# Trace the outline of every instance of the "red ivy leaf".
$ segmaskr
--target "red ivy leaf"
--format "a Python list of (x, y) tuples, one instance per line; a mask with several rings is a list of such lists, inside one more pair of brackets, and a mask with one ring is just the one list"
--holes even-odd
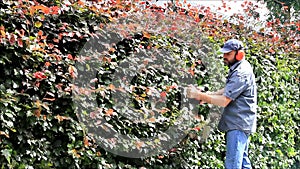
[(73, 60), (73, 56), (70, 54), (68, 54), (67, 57), (68, 59)]
[(33, 74), (36, 79), (46, 79), (47, 77), (43, 72), (39, 71), (37, 72), (36, 72)]
[[(51, 12), (51, 14), (54, 15), (59, 14), (59, 12), (60, 8), (57, 6), (52, 6), (51, 8), (50, 6)], [(79, 0), (78, 4), (80, 2)]]
[(52, 64), (49, 62), (45, 62), (45, 66), (48, 67)]
[(270, 53), (275, 53), (275, 52), (271, 47), (269, 50)]
[(200, 127), (194, 127), (193, 130), (198, 131), (202, 130), (201, 129)]
[(38, 36), (42, 36), (43, 35), (43, 31), (41, 30), (39, 30), (38, 35)]
[(112, 116), (114, 114), (114, 110), (113, 109), (109, 109), (105, 112), (107, 116)]
[(43, 98), (43, 100), (50, 101), (55, 101), (57, 99), (53, 98)]
[(23, 42), (21, 38), (18, 38), (18, 42), (17, 40), (18, 44), (18, 46), (21, 47), (23, 47)]
[(15, 35), (12, 33), (10, 35), (9, 41), (10, 45), (14, 45), (14, 44), (16, 41)]
[(57, 115), (57, 116), (54, 117), (59, 121), (57, 122), (60, 122), (64, 120), (71, 120), (71, 118), (70, 117)]
[(167, 93), (164, 91), (160, 93), (160, 96), (164, 98), (165, 96), (166, 98)]
[(144, 37), (149, 39), (151, 36), (152, 35), (147, 32), (143, 32), (143, 35)]
[(9, 138), (9, 135), (3, 131), (0, 131), (0, 135), (4, 135), (5, 137)]

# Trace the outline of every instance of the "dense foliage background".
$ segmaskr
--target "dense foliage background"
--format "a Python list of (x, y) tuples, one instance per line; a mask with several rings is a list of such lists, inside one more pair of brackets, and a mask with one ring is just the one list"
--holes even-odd
[[(250, 2), (245, 1), (242, 5), (245, 13), (234, 15), (226, 19), (204, 7), (196, 9), (186, 3), (179, 3), (175, 1), (164, 9), (140, 1), (80, 1), (72, 2), (71, 1), (5, 1), (0, 3), (0, 46), (2, 54), (0, 61), (0, 96), (0, 168), (197, 168), (223, 168), (225, 148), (224, 143), (224, 134), (215, 129), (217, 108), (206, 105), (199, 106), (197, 110), (198, 115), (190, 124), (187, 136), (169, 150), (150, 157), (132, 159), (117, 155), (103, 149), (77, 117), (72, 96), (73, 82), (77, 77), (77, 73), (92, 66), (80, 61), (79, 51), (91, 38), (95, 37), (111, 23), (132, 16), (149, 16), (135, 18), (138, 24), (120, 28), (133, 33), (128, 37), (117, 31), (117, 36), (123, 37), (114, 47), (108, 48), (106, 57), (101, 57), (103, 65), (100, 66), (95, 86), (104, 87), (98, 98), (98, 104), (104, 106), (97, 116), (105, 118), (117, 131), (137, 137), (145, 137), (171, 126), (180, 114), (176, 106), (176, 100), (180, 89), (172, 85), (177, 80), (171, 78), (166, 81), (164, 72), (152, 69), (138, 75), (132, 85), (140, 86), (153, 84), (159, 92), (159, 97), (168, 97), (169, 105), (158, 117), (167, 121), (158, 121), (159, 119), (149, 118), (150, 123), (134, 123), (119, 116), (110, 99), (109, 94), (116, 91), (110, 82), (112, 74), (119, 62), (137, 51), (146, 51), (150, 49), (168, 49), (172, 57), (181, 58), (185, 69), (194, 77), (198, 85), (215, 91), (220, 86), (215, 79), (219, 78), (218, 74), (226, 74), (226, 69), (220, 69), (221, 61), (216, 61), (218, 48), (228, 39), (233, 37), (241, 39), (247, 48), (247, 58), (252, 64), (256, 75), (259, 93), (258, 130), (251, 138), (250, 155), (254, 168), (287, 168), (296, 169), (300, 167), (299, 149), (300, 141), (298, 137), (300, 117), (299, 84), (300, 71), (299, 62), (300, 21), (294, 20), (271, 19), (266, 22), (261, 21), (262, 27), (254, 30), (246, 24), (250, 20), (260, 21), (255, 12), (257, 6)], [(160, 22), (153, 24), (166, 23), (174, 25), (158, 32), (153, 29), (136, 30), (145, 18), (159, 16)], [(140, 106), (147, 105), (148, 92), (142, 87), (130, 91), (134, 104)], [(190, 42), (198, 38), (200, 33), (204, 38), (195, 45), (206, 52), (201, 56)], [(194, 22), (170, 22), (169, 18), (190, 18)], [(142, 147), (141, 142), (129, 146), (138, 149)], [(223, 9), (231, 10), (224, 3)], [(181, 32), (183, 27), (190, 32)], [(159, 85), (164, 82), (168, 85)]]

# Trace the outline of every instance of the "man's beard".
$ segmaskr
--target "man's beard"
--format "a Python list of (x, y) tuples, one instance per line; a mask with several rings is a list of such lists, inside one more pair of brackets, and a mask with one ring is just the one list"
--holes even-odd
[(234, 57), (234, 60), (230, 62), (228, 59), (223, 59), (224, 64), (230, 67), (236, 63), (237, 61)]

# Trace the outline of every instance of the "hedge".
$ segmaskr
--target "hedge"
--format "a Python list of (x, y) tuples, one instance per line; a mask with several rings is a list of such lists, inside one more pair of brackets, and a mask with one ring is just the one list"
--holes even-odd
[[(270, 34), (263, 29), (257, 32), (244, 25), (249, 18), (236, 15), (230, 19), (239, 21), (238, 26), (226, 20), (219, 20), (219, 16), (204, 8), (198, 11), (190, 7), (187, 11), (180, 7), (163, 9), (140, 2), (132, 4), (126, 1), (86, 2), (79, 1), (75, 3), (54, 1), (6, 1), (1, 3), (0, 40), (2, 55), (0, 59), (0, 69), (2, 73), (0, 80), (1, 109), (0, 123), (0, 168), (223, 168), (225, 148), (224, 135), (215, 128), (220, 110), (216, 107), (208, 105), (196, 106), (187, 106), (190, 101), (186, 99), (180, 86), (175, 84), (183, 81), (179, 75), (191, 79), (204, 90), (215, 90), (222, 86), (222, 76), (228, 72), (223, 68), (217, 52), (226, 39), (234, 37), (241, 39), (247, 47), (246, 56), (253, 66), (257, 80), (259, 97), (258, 122), (258, 131), (251, 136), (250, 155), (254, 168), (299, 168), (299, 139), (296, 134), (299, 129), (299, 52), (299, 24), (295, 23), (275, 25), (276, 21), (266, 23), (274, 34)], [(127, 64), (135, 66), (141, 62), (132, 59), (151, 53), (164, 58), (164, 69), (155, 68), (156, 64), (141, 61), (144, 65), (148, 65), (147, 69), (134, 75), (129, 85), (117, 78), (125, 76), (121, 69)], [(156, 146), (173, 145), (143, 158), (129, 158), (119, 152), (130, 152), (153, 151), (143, 143), (134, 141), (140, 138), (149, 138), (159, 136)], [(105, 145), (95, 133), (95, 129), (102, 135), (105, 129), (96, 122), (105, 122), (115, 132), (129, 137), (130, 142), (116, 149), (109, 147), (119, 139), (108, 137)], [(182, 106), (194, 111), (188, 118), (181, 129), (175, 132), (185, 134), (173, 141), (160, 136), (168, 129), (176, 124), (177, 120), (183, 117)], [(130, 108), (152, 110), (150, 99), (157, 101), (165, 99), (166, 105), (155, 105), (156, 111), (146, 113), (144, 120), (139, 122), (128, 120), (128, 116), (132, 118), (138, 112), (131, 112)], [(91, 112), (87, 111), (92, 99), (76, 100), (77, 96), (89, 91), (94, 92), (97, 105), (100, 109)], [(103, 50), (90, 53), (91, 60), (81, 52), (86, 49), (92, 49), (84, 46), (95, 38)], [(118, 41), (108, 47), (103, 43), (108, 34), (115, 31), (109, 25), (119, 25), (118, 30), (124, 30), (115, 33)], [(82, 72), (98, 72), (94, 77), (82, 77)], [(128, 98), (132, 103), (117, 101), (114, 96)], [(249, 2), (244, 9), (250, 9), (246, 14), (253, 12), (254, 6)], [(91, 86), (84, 86), (84, 91), (77, 88), (82, 81)], [(156, 24), (146, 26), (156, 20)], [(154, 88), (151, 95), (149, 87)], [(116, 107), (116, 102), (123, 107)], [(178, 22), (172, 23), (174, 17)], [(165, 138), (169, 144), (164, 143)]]

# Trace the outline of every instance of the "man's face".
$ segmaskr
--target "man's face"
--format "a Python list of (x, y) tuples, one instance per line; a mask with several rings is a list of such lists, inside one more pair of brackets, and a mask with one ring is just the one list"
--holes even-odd
[(235, 56), (236, 51), (232, 51), (228, 53), (224, 53), (223, 56), (223, 60), (225, 65), (229, 66), (233, 65), (236, 61)]

